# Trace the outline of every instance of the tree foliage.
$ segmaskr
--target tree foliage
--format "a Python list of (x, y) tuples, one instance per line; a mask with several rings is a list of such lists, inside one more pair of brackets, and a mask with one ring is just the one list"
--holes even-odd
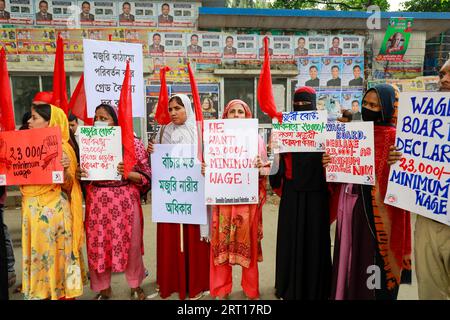
[(450, 0), (409, 0), (402, 3), (403, 8), (405, 11), (424, 12), (450, 12)]
[(274, 8), (295, 9), (320, 9), (318, 8), (329, 10), (342, 10), (346, 11), (350, 10), (365, 11), (369, 6), (374, 5), (378, 5), (382, 11), (387, 11), (389, 8), (389, 4), (388, 0), (275, 0), (270, 7)]

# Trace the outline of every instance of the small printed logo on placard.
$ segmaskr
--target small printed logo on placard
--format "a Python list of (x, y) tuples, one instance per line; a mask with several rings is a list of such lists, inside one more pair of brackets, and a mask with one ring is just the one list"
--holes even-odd
[(6, 184), (6, 176), (7, 175), (3, 174), (1, 175), (0, 176), (0, 186), (5, 186)]
[(252, 202), (256, 201), (256, 197), (254, 196), (252, 196), (251, 199)]
[(366, 181), (364, 181), (368, 184), (373, 184), (374, 182), (374, 177), (372, 175), (368, 175), (367, 177), (366, 175)]
[(212, 203), (213, 201), (214, 200), (210, 197), (208, 197), (206, 201), (208, 202), (206, 203)]
[(396, 203), (397, 201), (397, 197), (395, 195), (391, 194), (390, 193), (387, 197), (388, 202), (391, 203)]
[(331, 181), (335, 181), (337, 178), (336, 174), (332, 173), (328, 174), (328, 180)]
[(61, 171), (53, 171), (52, 174), (52, 182), (55, 183), (63, 183), (63, 172)]

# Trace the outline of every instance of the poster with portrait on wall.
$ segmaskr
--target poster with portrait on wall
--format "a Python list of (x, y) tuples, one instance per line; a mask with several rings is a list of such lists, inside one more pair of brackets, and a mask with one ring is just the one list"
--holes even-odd
[(340, 89), (342, 85), (342, 61), (343, 61), (341, 57), (322, 57), (321, 60), (322, 67), (320, 77), (320, 86), (323, 87), (336, 89)]
[(352, 113), (352, 121), (362, 121), (361, 108), (363, 94), (362, 90), (357, 91), (347, 90), (343, 90), (341, 93), (342, 110), (350, 110)]
[(307, 40), (308, 44), (307, 48), (308, 50), (308, 55), (313, 56), (324, 56), (328, 54), (328, 48), (326, 47), (328, 43), (328, 39), (327, 36), (323, 35), (317, 35), (313, 36), (308, 36)]
[(320, 78), (319, 78), (321, 70), (321, 58), (317, 57), (315, 58), (313, 57), (307, 58), (297, 58), (297, 65), (299, 73), (298, 78), (298, 86), (308, 86), (313, 87), (317, 89), (320, 85)]
[[(256, 59), (257, 57), (258, 50), (257, 49), (257, 44), (258, 36), (256, 35), (246, 34), (248, 35), (235, 35), (236, 43), (236, 52), (235, 59)], [(224, 50), (224, 58), (225, 56), (225, 48)], [(227, 43), (224, 45), (227, 46)]]
[(342, 55), (345, 56), (363, 56), (364, 54), (364, 45), (365, 37), (363, 36), (347, 35), (343, 35), (342, 38)]
[(342, 77), (342, 87), (361, 88), (364, 86), (364, 56), (358, 57), (343, 57), (343, 62), (342, 66), (343, 70)]
[(43, 1), (35, 0), (35, 19), (36, 25), (42, 25), (65, 26), (76, 26), (77, 22), (77, 12), (79, 15), (79, 11), (76, 0), (70, 0), (52, 1), (54, 0)]
[(161, 42), (164, 46), (164, 57), (186, 57), (186, 41), (184, 33), (176, 32), (165, 32), (161, 34)]
[(333, 121), (337, 120), (337, 118), (341, 116), (342, 112), (341, 103), (341, 91), (336, 91), (324, 89), (319, 91), (317, 95), (317, 110), (323, 110), (327, 111), (328, 121)]
[[(269, 40), (269, 54), (273, 60), (293, 59), (293, 44), (291, 36), (274, 35), (270, 36), (267, 36)], [(265, 35), (260, 35), (259, 40), (260, 46), (258, 50), (258, 54), (260, 59), (264, 59), (264, 41)]]
[(81, 11), (79, 15), (80, 26), (117, 26), (118, 20), (118, 2), (114, 1), (82, 1), (78, 0), (78, 5)]
[[(222, 58), (222, 42), (223, 42), (221, 33), (195, 33), (198, 37), (198, 43), (201, 48), (200, 57), (203, 58)], [(188, 40), (191, 41), (193, 34), (186, 34)], [(187, 51), (188, 58), (190, 55), (189, 49)], [(185, 43), (189, 43), (188, 41)]]
[(158, 27), (163, 28), (170, 28), (174, 27), (187, 28), (191, 28), (195, 27), (198, 14), (199, 3), (181, 2), (172, 3), (168, 2), (161, 2), (157, 4), (158, 8)]
[(327, 37), (328, 42), (327, 51), (327, 55), (330, 56), (342, 56), (343, 54), (343, 37), (339, 35), (331, 35)]
[[(220, 117), (219, 112), (219, 99), (220, 83), (197, 83), (198, 90), (204, 119), (207, 120), (217, 119)], [(191, 88), (190, 84), (186, 83), (184, 84), (180, 83), (170, 85), (170, 90), (171, 94), (186, 94), (190, 99), (193, 107), (193, 100), (192, 95)]]
[(1, 10), (0, 19), (0, 24), (6, 24), (29, 25), (33, 25), (35, 20), (34, 4), (34, 0), (7, 0), (3, 1), (0, 1), (0, 12)]
[(118, 10), (119, 26), (142, 27), (157, 27), (157, 4), (153, 2), (149, 1), (142, 0), (140, 1), (120, 1), (119, 3)]
[(300, 57), (308, 56), (309, 54), (309, 48), (308, 50), (309, 42), (309, 38), (310, 37), (301, 35), (299, 36), (294, 36), (293, 38), (293, 42), (294, 50), (293, 54), (295, 58)]

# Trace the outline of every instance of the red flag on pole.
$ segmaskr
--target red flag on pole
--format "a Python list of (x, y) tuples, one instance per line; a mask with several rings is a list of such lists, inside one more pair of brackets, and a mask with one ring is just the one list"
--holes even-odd
[(257, 96), (258, 102), (261, 110), (265, 113), (272, 119), (276, 117), (281, 124), (282, 121), (282, 113), (277, 111), (272, 89), (272, 81), (270, 67), (270, 57), (268, 49), (268, 39), (267, 35), (264, 39), (264, 61), (261, 70), (259, 82), (258, 81)]
[(68, 101), (66, 85), (66, 76), (64, 64), (64, 43), (60, 33), (58, 33), (58, 37), (57, 42), (55, 60), (54, 66), (53, 83), (53, 93), (52, 104), (60, 108), (65, 112), (66, 116), (68, 115)]
[(84, 72), (80, 78), (78, 83), (72, 95), (68, 108), (71, 112), (71, 113), (84, 122), (84, 125), (93, 125), (93, 118), (88, 118), (87, 111), (87, 107), (85, 90), (84, 85)]
[(195, 114), (197, 126), (198, 140), (198, 157), (201, 162), (203, 162), (203, 116), (199, 94), (194, 75), (189, 62), (188, 63), (188, 68), (191, 90), (193, 98)]
[(127, 62), (125, 76), (121, 90), (120, 98), (118, 108), (118, 121), (121, 128), (122, 142), (124, 153), (123, 159), (124, 165), (124, 176), (126, 180), (129, 174), (136, 163), (136, 157), (134, 143), (133, 121), (132, 114), (132, 104), (131, 83), (130, 64), (128, 60)]
[(165, 66), (160, 69), (160, 89), (158, 102), (155, 113), (155, 119), (159, 125), (166, 125), (171, 122), (168, 107), (169, 100), (167, 84), (166, 83), (166, 72), (170, 70), (169, 66)]
[(11, 92), (9, 77), (6, 59), (6, 53), (3, 47), (0, 50), (0, 106), (0, 131), (11, 131), (15, 130), (14, 110), (13, 107)]

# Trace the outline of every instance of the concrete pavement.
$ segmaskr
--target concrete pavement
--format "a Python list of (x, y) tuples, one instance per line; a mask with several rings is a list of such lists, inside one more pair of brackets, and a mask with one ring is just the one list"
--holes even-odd
[[(262, 244), (264, 261), (259, 264), (260, 280), (260, 291), (262, 300), (273, 300), (277, 298), (274, 295), (275, 269), (276, 238), (278, 211), (277, 198), (273, 195), (263, 209), (263, 216), (264, 238)], [(147, 204), (143, 206), (144, 214), (144, 244), (145, 250), (144, 263), (150, 275), (144, 280), (142, 287), (147, 295), (155, 294), (156, 268), (156, 224), (151, 222), (151, 205)], [(16, 261), (16, 266), (17, 282), (13, 289), (21, 282), (21, 259), (22, 255), (21, 240), (21, 213), (20, 208), (7, 208), (5, 212), (5, 221), (8, 226), (14, 245), (14, 249)], [(130, 295), (130, 291), (126, 282), (124, 274), (113, 274), (112, 279), (112, 285), (113, 295), (112, 299), (117, 300), (128, 300)], [(413, 262), (413, 281), (412, 285), (401, 285), (398, 300), (417, 300), (417, 285)], [(240, 286), (241, 276), (241, 268), (236, 265), (233, 269), (233, 291), (229, 298), (233, 300), (245, 299), (245, 296)], [(78, 300), (88, 300), (93, 299), (96, 293), (90, 290), (89, 285), (85, 287), (84, 294)], [(15, 300), (23, 299), (22, 294), (14, 293), (10, 289), (10, 299)], [(331, 229), (331, 239), (334, 239), (334, 223)], [(178, 295), (174, 294), (167, 299), (178, 299)], [(152, 299), (157, 300), (161, 299), (158, 295)], [(211, 296), (206, 296), (202, 299), (211, 299)], [(414, 227), (415, 218), (413, 215), (413, 222), (412, 226)]]

